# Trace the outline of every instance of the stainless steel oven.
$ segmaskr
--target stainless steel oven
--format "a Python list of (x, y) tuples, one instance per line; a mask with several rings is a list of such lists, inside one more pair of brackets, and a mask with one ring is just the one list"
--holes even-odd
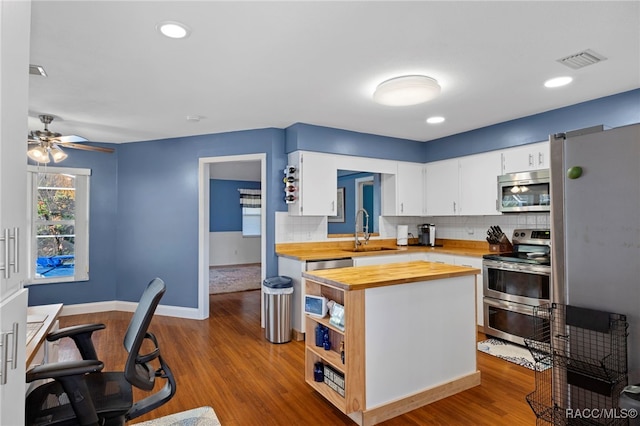
[(524, 345), (524, 339), (534, 336), (535, 321), (542, 321), (533, 316), (534, 307), (544, 304), (550, 303), (552, 294), (550, 255), (550, 230), (528, 229), (516, 229), (513, 235), (513, 252), (485, 255), (483, 261), (483, 309), (485, 334)]

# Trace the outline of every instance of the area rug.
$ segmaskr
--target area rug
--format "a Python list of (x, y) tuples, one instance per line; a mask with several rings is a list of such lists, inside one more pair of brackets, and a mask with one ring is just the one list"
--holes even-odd
[(214, 411), (211, 407), (200, 407), (194, 409), (166, 416), (160, 418), (139, 423), (135, 426), (219, 426), (221, 425)]
[(532, 370), (543, 371), (550, 367), (550, 365), (542, 362), (536, 363), (531, 353), (527, 348), (498, 339), (492, 338), (477, 343), (477, 347), (479, 351), (492, 355), (527, 368)]
[(209, 274), (209, 294), (216, 294), (243, 291), (261, 289), (261, 264), (249, 264), (247, 265), (235, 265), (219, 267), (210, 267)]

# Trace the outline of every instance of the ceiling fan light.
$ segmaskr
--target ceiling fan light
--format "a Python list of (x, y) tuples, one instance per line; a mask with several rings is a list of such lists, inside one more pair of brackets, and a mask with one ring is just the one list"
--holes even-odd
[(55, 163), (62, 161), (68, 157), (68, 155), (60, 148), (56, 145), (51, 146), (51, 155)]
[(409, 75), (394, 78), (384, 81), (378, 85), (373, 95), (374, 101), (380, 104), (391, 106), (408, 106), (423, 103), (433, 99), (440, 94), (441, 88), (437, 81), (431, 77), (419, 75)]
[(31, 149), (27, 152), (28, 157), (35, 161), (39, 163), (43, 163), (45, 164), (50, 162), (50, 160), (47, 149), (42, 146), (38, 146)]

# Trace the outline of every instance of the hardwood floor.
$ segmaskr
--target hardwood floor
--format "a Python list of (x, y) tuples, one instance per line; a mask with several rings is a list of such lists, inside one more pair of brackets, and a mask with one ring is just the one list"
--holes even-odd
[[(177, 390), (175, 397), (168, 403), (152, 412), (133, 421), (138, 422), (201, 406), (212, 406), (223, 425), (355, 425), (352, 421), (304, 383), (304, 342), (292, 342), (279, 345), (268, 343), (260, 326), (260, 290), (210, 295), (211, 317), (201, 321), (155, 316), (149, 329), (157, 336), (164, 357), (176, 376)], [(482, 385), (381, 423), (387, 426), (429, 425), (535, 425), (535, 418), (524, 397), (535, 388), (533, 371), (482, 353), (478, 353), (478, 366), (482, 375)], [(123, 369), (125, 357), (122, 340), (131, 315), (122, 311), (61, 317), (61, 326), (92, 322), (104, 322), (108, 328), (93, 334), (97, 352), (105, 363), (105, 370)], [(75, 359), (80, 356), (68, 338), (60, 346), (60, 360)], [(144, 393), (136, 392), (135, 399), (144, 398)]]

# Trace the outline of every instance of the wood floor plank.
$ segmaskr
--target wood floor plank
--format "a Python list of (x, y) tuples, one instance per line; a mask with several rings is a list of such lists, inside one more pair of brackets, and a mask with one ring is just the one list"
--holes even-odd
[[(150, 413), (131, 422), (134, 423), (202, 406), (212, 406), (223, 426), (276, 425), (354, 425), (353, 421), (336, 409), (304, 382), (304, 343), (295, 341), (284, 344), (273, 344), (267, 341), (260, 326), (260, 291), (241, 292), (210, 295), (211, 317), (203, 321), (154, 316), (150, 329), (157, 337), (164, 357), (176, 376), (177, 394), (170, 402)], [(482, 385), (381, 423), (386, 426), (459, 425), (535, 425), (535, 418), (524, 397), (534, 390), (534, 372), (527, 369), (483, 353), (478, 353), (478, 365), (482, 375)], [(106, 312), (93, 314), (61, 317), (61, 326), (92, 322), (104, 322), (108, 328), (93, 334), (97, 352), (108, 370), (118, 370), (123, 368), (126, 356), (122, 342), (131, 314), (123, 312)], [(68, 338), (59, 347), (60, 359), (78, 359), (79, 355)], [(143, 398), (146, 393), (135, 391), (135, 399)], [(485, 335), (479, 334), (477, 339), (484, 339)]]

